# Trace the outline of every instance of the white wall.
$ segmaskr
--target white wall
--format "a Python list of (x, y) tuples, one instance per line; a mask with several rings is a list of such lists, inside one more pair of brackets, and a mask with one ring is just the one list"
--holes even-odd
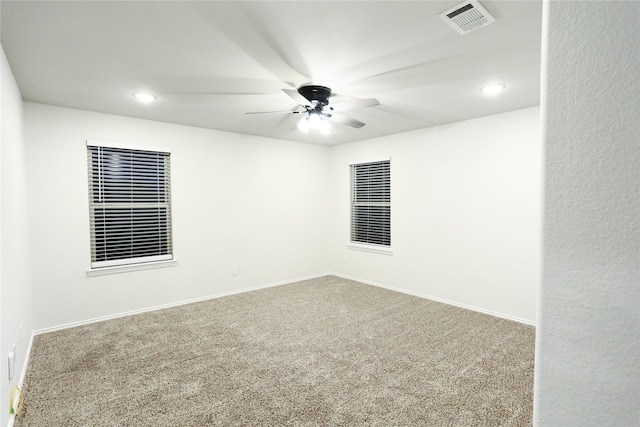
[[(331, 147), (332, 216), (331, 267), (336, 273), (483, 310), (533, 323), (536, 315), (536, 294), (539, 280), (542, 188), (542, 148), (539, 112), (537, 107), (365, 141)], [(356, 161), (364, 161), (391, 156), (392, 180), (392, 256), (346, 249), (349, 238), (349, 163)]]
[[(0, 360), (0, 425), (7, 425), (9, 417), (9, 394), (12, 387), (17, 384), (24, 365), (30, 337), (33, 329), (31, 295), (31, 273), (29, 260), (28, 233), (27, 185), (24, 141), (23, 136), (23, 121), (22, 100), (14, 77), (3, 50), (2, 51), (0, 69), (0, 105), (1, 127), (0, 162)], [(9, 383), (7, 372), (7, 357), (14, 344), (16, 345), (16, 377)], [(22, 338), (19, 333), (19, 326), (23, 325)]]
[[(329, 147), (274, 140), (30, 103), (25, 103), (25, 131), (30, 169), (29, 198), (32, 206), (30, 222), (33, 268), (35, 329), (51, 328), (75, 322), (319, 274), (332, 272), (534, 323), (539, 260), (541, 185), (541, 151), (538, 107), (351, 144)], [(87, 278), (89, 251), (86, 139), (107, 140), (171, 148), (176, 267)], [(393, 256), (347, 250), (349, 211), (348, 162), (392, 156)], [(239, 276), (231, 276), (231, 266), (238, 265)]]
[[(325, 179), (328, 165), (327, 147), (275, 140), (36, 104), (24, 103), (25, 123), (30, 171), (29, 196), (33, 208), (30, 220), (33, 267), (35, 327), (41, 329), (129, 311), (229, 292), (325, 273), (329, 270), (326, 252), (328, 204), (328, 184)], [(90, 266), (86, 139), (102, 140), (171, 148), (174, 248), (178, 266), (88, 278), (85, 271)], [(232, 265), (238, 265), (239, 275), (232, 276)]]
[(546, 131), (546, 198), (544, 224), (544, 264), (537, 335), (534, 422), (536, 426), (637, 426), (640, 420), (640, 178), (640, 106), (640, 2), (560, 2), (552, 1), (545, 4), (543, 59), (543, 115)]

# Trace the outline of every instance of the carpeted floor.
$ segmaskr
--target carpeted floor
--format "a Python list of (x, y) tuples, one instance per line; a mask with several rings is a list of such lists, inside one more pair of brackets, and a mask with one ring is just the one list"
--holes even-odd
[(15, 426), (420, 426), (530, 426), (532, 418), (534, 327), (331, 276), (310, 280), (35, 336), (25, 382), (25, 403)]

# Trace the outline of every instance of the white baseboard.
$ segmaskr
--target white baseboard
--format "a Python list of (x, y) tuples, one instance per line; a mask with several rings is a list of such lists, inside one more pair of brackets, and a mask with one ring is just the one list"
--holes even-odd
[(332, 274), (327, 272), (278, 282), (230, 291), (171, 303), (140, 309), (104, 316), (89, 319), (51, 327), (41, 329), (34, 331), (34, 335), (42, 334), (90, 324), (119, 318), (168, 308), (209, 300), (232, 295), (244, 293), (257, 290), (284, 285), (297, 282), (326, 276)]
[[(28, 345), (26, 350), (22, 368), (18, 383), (18, 388), (19, 386), (22, 391), (24, 383), (29, 362), (35, 333), (32, 333), (30, 337)], [(8, 421), (7, 427), (13, 427), (15, 420), (16, 415), (11, 415)]]
[(526, 319), (477, 307), (441, 298), (390, 286), (375, 282), (333, 272), (330, 274), (335, 276), (386, 289), (414, 296), (442, 303), (470, 310), (521, 323), (533, 326), (536, 326), (536, 322)]
[(115, 319), (132, 315), (174, 307), (242, 293), (268, 288), (331, 275), (360, 282), (366, 284), (383, 288), (455, 306), (530, 325), (535, 326), (535, 321), (521, 318), (445, 299), (403, 289), (355, 277), (333, 272), (327, 272), (318, 274), (262, 285), (205, 296), (161, 305), (104, 316), (37, 330), (34, 331), (30, 342), (28, 351), (30, 352), (33, 336), (41, 334), (104, 321)]

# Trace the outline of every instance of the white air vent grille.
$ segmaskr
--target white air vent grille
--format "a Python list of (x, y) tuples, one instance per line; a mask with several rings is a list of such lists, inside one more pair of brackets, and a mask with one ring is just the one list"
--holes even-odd
[(491, 23), (495, 22), (495, 19), (478, 1), (472, 0), (461, 3), (442, 13), (438, 16), (459, 33), (464, 34), (480, 28)]

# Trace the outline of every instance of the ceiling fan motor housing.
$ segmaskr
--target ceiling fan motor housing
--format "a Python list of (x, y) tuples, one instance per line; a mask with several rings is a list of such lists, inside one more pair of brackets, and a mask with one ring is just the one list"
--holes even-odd
[(331, 95), (331, 89), (323, 86), (313, 85), (306, 85), (308, 86), (303, 86), (298, 89), (298, 93), (311, 102), (315, 101), (316, 106), (320, 105), (321, 107), (329, 104), (329, 99), (328, 99)]

